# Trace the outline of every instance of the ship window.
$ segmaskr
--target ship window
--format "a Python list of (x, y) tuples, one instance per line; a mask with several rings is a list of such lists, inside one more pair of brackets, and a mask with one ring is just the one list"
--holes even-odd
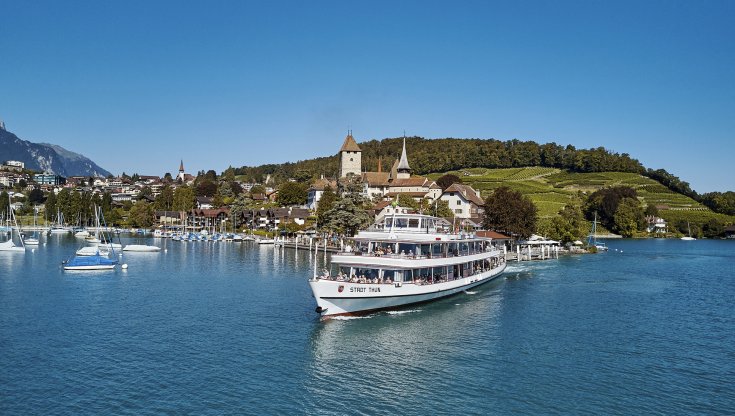
[(438, 282), (446, 279), (446, 268), (444, 267), (435, 267), (431, 270), (432, 274), (432, 277), (434, 282)]
[(407, 256), (412, 256), (416, 254), (416, 244), (399, 243), (398, 252), (400, 254), (404, 254)]
[(415, 281), (417, 282), (424, 283), (430, 283), (431, 281), (431, 269), (429, 268), (421, 268), (423, 269), (419, 269), (414, 272)]
[(355, 268), (354, 271), (354, 275), (359, 278), (365, 277), (364, 278), (372, 280), (373, 279), (378, 278), (378, 271), (377, 269), (365, 268)]
[(410, 218), (408, 222), (408, 227), (411, 228), (419, 228), (419, 219), (417, 218)]
[(432, 247), (432, 256), (435, 257), (441, 257), (443, 253), (443, 244), (433, 244)]
[(388, 280), (395, 281), (395, 270), (383, 270), (382, 273), (382, 277), (384, 281)]
[(408, 219), (404, 218), (396, 218), (394, 222), (394, 226), (397, 228), (406, 228), (408, 224)]
[(351, 267), (347, 267), (343, 266), (339, 268), (339, 272), (344, 278), (348, 279), (352, 276), (351, 271)]

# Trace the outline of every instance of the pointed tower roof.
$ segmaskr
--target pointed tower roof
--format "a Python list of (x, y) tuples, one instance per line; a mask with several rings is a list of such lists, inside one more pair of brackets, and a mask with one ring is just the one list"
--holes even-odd
[(357, 152), (361, 152), (361, 150), (354, 139), (350, 131), (345, 139), (343, 144), (340, 150), (340, 152), (347, 151)]
[(403, 143), (403, 147), (401, 156), (397, 169), (399, 171), (410, 171), (411, 169), (408, 163), (406, 153), (405, 137), (404, 136)]
[(179, 170), (180, 172), (184, 172), (183, 160), (181, 160)]

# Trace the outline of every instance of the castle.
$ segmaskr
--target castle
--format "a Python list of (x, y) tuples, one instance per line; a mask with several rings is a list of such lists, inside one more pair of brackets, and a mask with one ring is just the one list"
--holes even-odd
[(433, 181), (421, 176), (411, 175), (411, 169), (408, 161), (405, 137), (403, 141), (402, 152), (400, 158), (395, 160), (390, 172), (383, 172), (379, 161), (377, 172), (362, 171), (361, 158), (362, 151), (354, 139), (350, 130), (344, 141), (339, 153), (340, 157), (340, 179), (352, 175), (360, 175), (363, 185), (363, 192), (365, 196), (376, 200), (388, 198), (393, 199), (399, 194), (407, 194), (418, 201), (425, 198), (433, 201), (441, 196), (442, 189)]

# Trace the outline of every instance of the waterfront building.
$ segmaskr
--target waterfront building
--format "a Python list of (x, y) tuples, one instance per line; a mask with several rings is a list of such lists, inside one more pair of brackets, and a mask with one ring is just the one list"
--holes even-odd
[(480, 192), (473, 189), (471, 186), (458, 183), (455, 183), (442, 192), (440, 199), (447, 202), (449, 207), (457, 218), (469, 219), (475, 222), (480, 222), (484, 212), (483, 206), (484, 202), (480, 196)]
[(664, 235), (668, 233), (668, 227), (666, 221), (662, 218), (655, 216), (646, 216), (647, 232), (656, 235)]

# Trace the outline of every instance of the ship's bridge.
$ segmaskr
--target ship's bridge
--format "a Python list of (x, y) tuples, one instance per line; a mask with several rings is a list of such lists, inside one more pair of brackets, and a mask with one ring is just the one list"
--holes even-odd
[(438, 228), (438, 223), (440, 220), (435, 217), (421, 214), (397, 214), (393, 215), (386, 215), (382, 221), (376, 223), (366, 231), (370, 232), (401, 233), (419, 233), (423, 234), (430, 233), (436, 233)]

